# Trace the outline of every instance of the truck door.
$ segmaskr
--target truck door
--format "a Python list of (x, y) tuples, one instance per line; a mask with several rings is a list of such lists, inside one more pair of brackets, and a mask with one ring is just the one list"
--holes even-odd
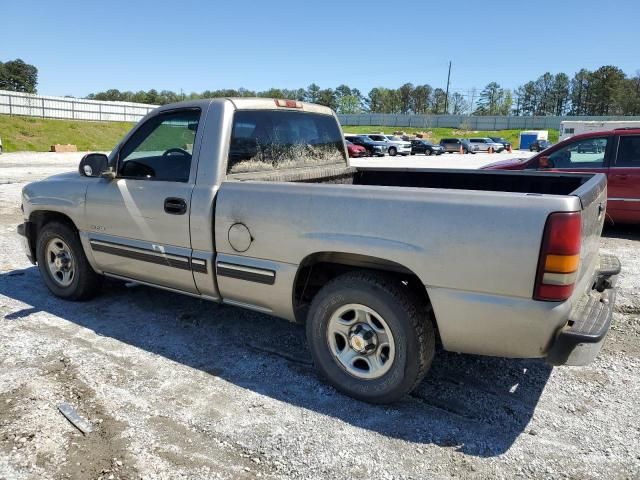
[(640, 135), (619, 135), (616, 159), (610, 166), (608, 188), (609, 199), (607, 209), (614, 221), (635, 223), (640, 222)]
[(116, 179), (101, 179), (90, 186), (87, 192), (86, 211), (89, 244), (98, 267), (107, 273), (187, 292), (197, 293), (192, 272), (189, 210), (191, 195), (195, 181), (195, 163), (192, 159), (201, 113), (199, 109), (183, 109), (163, 112), (148, 119), (136, 129), (121, 147), (117, 155)]

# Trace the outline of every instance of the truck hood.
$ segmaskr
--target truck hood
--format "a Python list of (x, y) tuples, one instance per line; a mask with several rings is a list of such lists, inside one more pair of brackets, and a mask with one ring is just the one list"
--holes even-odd
[(489, 164), (482, 167), (479, 169), (502, 169), (513, 170), (524, 169), (531, 158), (516, 158), (504, 160)]
[(83, 177), (79, 174), (77, 170), (74, 171), (66, 172), (50, 176), (42, 180), (43, 182), (48, 181), (65, 181), (82, 179)]
[(51, 176), (43, 180), (27, 184), (22, 190), (22, 200), (25, 218), (29, 218), (33, 210), (48, 210), (58, 212), (67, 216), (74, 222), (81, 220), (83, 206), (88, 185), (97, 179), (81, 176), (77, 170)]

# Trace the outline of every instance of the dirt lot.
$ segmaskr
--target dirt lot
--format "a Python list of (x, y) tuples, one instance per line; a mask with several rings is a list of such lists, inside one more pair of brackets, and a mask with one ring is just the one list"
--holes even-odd
[[(619, 256), (623, 263), (615, 323), (600, 357), (589, 367), (552, 369), (542, 361), (486, 358), (439, 352), (430, 374), (414, 394), (391, 406), (372, 406), (345, 397), (319, 381), (311, 367), (301, 327), (255, 313), (142, 287), (108, 281), (100, 298), (86, 303), (66, 303), (51, 296), (22, 252), (14, 229), (21, 220), (19, 196), (23, 183), (76, 167), (77, 155), (0, 155), (0, 479), (80, 478), (336, 478), (640, 478), (640, 228), (606, 229), (602, 249)], [(96, 428), (85, 437), (56, 410), (62, 400), (70, 403)]]

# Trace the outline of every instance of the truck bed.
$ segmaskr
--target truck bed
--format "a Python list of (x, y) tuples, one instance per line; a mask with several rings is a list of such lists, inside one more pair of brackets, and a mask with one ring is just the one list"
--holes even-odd
[(522, 172), (444, 169), (420, 169), (386, 168), (359, 169), (339, 167), (323, 167), (321, 168), (289, 170), (251, 174), (232, 175), (228, 179), (244, 181), (258, 181), (360, 185), (375, 186), (451, 189), (538, 194), (567, 195), (575, 194), (586, 183), (593, 178), (593, 174), (557, 173), (550, 175), (545, 172)]

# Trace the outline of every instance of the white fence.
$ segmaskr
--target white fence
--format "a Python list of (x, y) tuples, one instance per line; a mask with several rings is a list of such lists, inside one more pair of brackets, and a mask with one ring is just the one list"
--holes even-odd
[(32, 116), (45, 118), (69, 119), (95, 121), (115, 121), (136, 122), (157, 106), (152, 105), (128, 102), (117, 102), (89, 100), (66, 97), (43, 96), (9, 91), (0, 90), (0, 114)]
[(640, 117), (608, 116), (474, 116), (452, 115), (421, 115), (367, 114), (342, 114), (338, 115), (340, 121), (343, 126), (374, 126), (432, 128), (444, 127), (453, 128), (461, 128), (470, 130), (547, 129), (559, 129), (562, 120), (600, 121), (623, 120), (640, 120)]

